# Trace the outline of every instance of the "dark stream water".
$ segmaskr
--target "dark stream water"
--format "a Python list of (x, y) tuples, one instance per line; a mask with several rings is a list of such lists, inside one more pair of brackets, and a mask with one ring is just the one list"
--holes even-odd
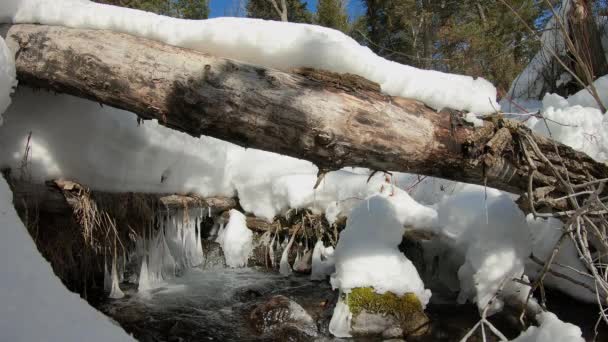
[[(217, 267), (209, 269), (192, 269), (181, 277), (171, 280), (163, 286), (144, 294), (137, 292), (136, 285), (123, 284), (124, 298), (116, 300), (106, 300), (99, 305), (99, 309), (115, 320), (140, 341), (166, 341), (171, 342), (184, 341), (345, 341), (331, 337), (328, 327), (336, 297), (327, 281), (317, 282), (310, 281), (308, 276), (294, 275), (287, 277), (259, 268), (232, 269)], [(315, 321), (318, 331), (317, 336), (309, 336), (290, 329), (278, 330), (263, 333), (255, 329), (251, 316), (252, 309), (276, 295), (282, 295), (301, 305)], [(450, 304), (437, 295), (432, 303), (427, 306), (427, 312), (432, 321), (429, 334), (417, 339), (408, 338), (407, 341), (459, 341), (469, 328), (475, 324), (479, 318), (475, 306)], [(498, 315), (491, 319), (500, 330), (510, 338), (518, 335), (518, 323), (508, 315)], [(359, 338), (355, 341), (382, 341), (382, 338)], [(481, 336), (474, 336), (468, 341), (481, 341)]]

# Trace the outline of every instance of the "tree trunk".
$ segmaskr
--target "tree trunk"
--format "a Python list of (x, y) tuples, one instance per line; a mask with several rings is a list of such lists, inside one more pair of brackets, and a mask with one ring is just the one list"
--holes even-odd
[[(514, 193), (524, 193), (528, 190), (529, 161), (533, 160), (537, 170), (533, 186), (553, 186), (556, 196), (563, 192), (548, 162), (567, 170), (570, 178), (581, 182), (608, 177), (608, 167), (566, 146), (535, 135), (518, 123), (496, 116), (484, 121), (483, 127), (475, 128), (462, 120), (462, 113), (449, 110), (436, 111), (417, 101), (382, 94), (378, 85), (355, 75), (334, 73), (311, 69), (301, 69), (285, 72), (212, 56), (201, 53), (119, 33), (38, 25), (13, 25), (7, 35), (7, 44), (15, 52), (17, 72), (20, 84), (44, 88), (81, 97), (130, 111), (145, 119), (158, 119), (159, 123), (195, 136), (208, 135), (243, 146), (265, 150), (311, 161), (323, 172), (349, 166), (414, 173), (489, 186)], [(523, 149), (521, 136), (531, 136), (548, 159)]]
[[(570, 35), (577, 53), (580, 55), (585, 64), (587, 64), (591, 71), (593, 80), (608, 73), (608, 64), (601, 41), (601, 35), (592, 12), (590, 1), (586, 0), (577, 0), (572, 2), (572, 7), (568, 15), (568, 23), (570, 27)], [(575, 68), (576, 73), (582, 80), (586, 79), (578, 64)]]

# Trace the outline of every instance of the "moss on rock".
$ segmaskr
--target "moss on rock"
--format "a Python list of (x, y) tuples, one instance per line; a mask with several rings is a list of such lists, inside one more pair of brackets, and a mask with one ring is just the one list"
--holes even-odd
[(345, 295), (344, 299), (354, 317), (364, 311), (371, 314), (390, 315), (399, 321), (405, 335), (421, 335), (427, 332), (429, 320), (423, 309), (421, 302), (414, 293), (407, 293), (402, 296), (399, 296), (391, 292), (387, 292), (383, 294), (376, 293), (372, 287), (353, 288), (350, 293)]

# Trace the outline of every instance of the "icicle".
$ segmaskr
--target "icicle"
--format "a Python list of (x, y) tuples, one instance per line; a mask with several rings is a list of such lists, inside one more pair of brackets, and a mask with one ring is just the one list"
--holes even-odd
[(301, 252), (302, 243), (300, 243), (298, 247), (297, 256), (295, 261), (294, 262), (293, 269), (294, 271), (303, 273), (307, 272), (311, 270), (311, 262), (312, 252), (308, 250), (307, 246), (302, 253), (302, 250)]
[(151, 289), (152, 287), (151, 281), (148, 269), (148, 265), (145, 257), (144, 256), (141, 266), (139, 274), (138, 285), (138, 291), (146, 291)]
[(294, 261), (294, 267), (300, 262), (301, 256), (301, 243), (297, 246), (296, 257)]
[(195, 229), (196, 231), (196, 254), (199, 261), (198, 264), (199, 265), (203, 264), (205, 259), (203, 250), (202, 246), (201, 233), (201, 228), (199, 223), (197, 222)]
[(289, 276), (292, 272), (292, 269), (290, 265), (288, 260), (289, 252), (295, 240), (296, 234), (295, 232), (290, 239), (287, 245), (284, 249), (282, 253), (282, 257), (281, 257), (279, 270), (281, 275), (285, 276)]
[(208, 206), (208, 217), (211, 218), (212, 217), (211, 214), (211, 208), (212, 207)]
[(351, 326), (352, 314), (348, 306), (342, 299), (342, 293), (340, 293), (340, 298), (334, 309), (334, 310), (329, 326), (329, 330), (332, 335), (339, 338), (351, 337), (352, 335), (350, 334)]
[(169, 246), (168, 245), (164, 233), (162, 236), (161, 258), (162, 264), (161, 273), (162, 279), (166, 279), (174, 277), (176, 274), (176, 264), (175, 259), (170, 252)]
[(104, 292), (106, 293), (110, 293), (112, 288), (112, 281), (110, 273), (109, 273), (106, 259), (105, 252), (104, 254)]
[(115, 299), (119, 299), (124, 297), (124, 293), (122, 291), (119, 286), (119, 283), (117, 271), (117, 264), (116, 259), (115, 257), (112, 264), (111, 283), (111, 290), (109, 296), (109, 298)]
[(218, 231), (217, 236), (215, 240), (215, 242), (219, 243), (221, 246), (224, 237), (224, 233), (225, 227), (224, 223), (221, 223), (219, 228)]
[(334, 268), (333, 253), (334, 252), (333, 247), (325, 248), (322, 240), (318, 240), (315, 246), (313, 251), (312, 256), (311, 280), (324, 280), (327, 276), (334, 272)]
[(277, 234), (274, 234), (272, 239), (270, 243), (269, 253), (269, 257), (271, 261), (271, 265), (273, 269), (274, 268), (276, 267), (275, 254), (275, 241)]

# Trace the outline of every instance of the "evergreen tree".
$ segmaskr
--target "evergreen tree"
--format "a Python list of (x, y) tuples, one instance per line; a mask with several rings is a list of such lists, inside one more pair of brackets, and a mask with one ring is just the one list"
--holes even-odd
[(177, 0), (175, 3), (176, 7), (176, 11), (181, 18), (188, 19), (207, 19), (209, 15), (209, 6), (207, 0)]
[[(515, 15), (498, 0), (486, 0), (484, 1), (467, 1), (454, 8), (454, 14), (445, 21), (439, 31), (437, 42), (437, 54), (444, 58), (447, 71), (476, 76), (482, 76), (493, 82), (501, 91), (506, 92), (509, 88), (511, 82), (523, 69), (536, 52), (539, 46), (519, 18)], [(531, 28), (534, 24), (541, 12), (540, 4), (535, 1), (523, 0), (509, 0), (510, 5), (517, 10), (519, 15)]]
[(346, 12), (346, 8), (344, 0), (319, 0), (317, 4), (316, 24), (327, 27), (339, 30), (343, 32), (347, 32), (349, 28), (348, 25), (348, 16)]
[[(275, 8), (269, 0), (249, 0), (246, 7), (247, 17), (280, 21), (281, 19)], [(288, 21), (296, 23), (312, 23), (312, 14), (307, 8), (307, 2), (303, 2), (298, 0), (286, 0)], [(280, 0), (277, 0), (279, 4), (280, 7)]]
[[(432, 0), (365, 0), (366, 10), (365, 25), (356, 31), (354, 37), (383, 57), (418, 67), (485, 77), (504, 91), (508, 89), (511, 82), (527, 64), (538, 48), (538, 44), (518, 18), (512, 13), (498, 0), (468, 0), (464, 1)], [(527, 0), (508, 0), (526, 22), (532, 27), (540, 14), (540, 2)]]
[(118, 6), (139, 9), (163, 15), (188, 19), (207, 19), (209, 14), (209, 9), (208, 0), (94, 0), (94, 1)]

